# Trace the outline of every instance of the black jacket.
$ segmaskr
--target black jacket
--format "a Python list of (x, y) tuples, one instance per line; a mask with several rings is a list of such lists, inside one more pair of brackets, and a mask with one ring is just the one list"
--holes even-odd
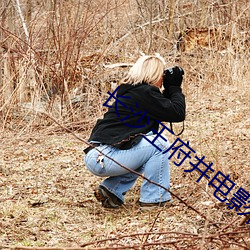
[(145, 134), (151, 131), (151, 128), (158, 132), (159, 124), (157, 121), (174, 122), (182, 122), (185, 118), (185, 97), (182, 93), (181, 88), (176, 86), (170, 86), (169, 89), (162, 94), (158, 88), (148, 84), (143, 83), (138, 85), (122, 84), (118, 90), (116, 97), (118, 101), (113, 98), (114, 102), (112, 105), (104, 115), (103, 119), (99, 119), (92, 131), (89, 141), (98, 141), (105, 144), (112, 145), (121, 149), (126, 149), (131, 147), (141, 139), (140, 134)]

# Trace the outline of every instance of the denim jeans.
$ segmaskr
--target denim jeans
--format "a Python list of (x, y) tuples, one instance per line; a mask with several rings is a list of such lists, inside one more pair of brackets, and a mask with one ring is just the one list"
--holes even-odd
[[(159, 136), (154, 143), (158, 147), (163, 150), (161, 151), (158, 149), (144, 138), (137, 144), (131, 148), (126, 150), (122, 150), (105, 145), (97, 147), (102, 153), (110, 157), (122, 165), (137, 172), (144, 175), (149, 180), (157, 183), (166, 188), (170, 189), (170, 170), (168, 156), (169, 158), (169, 152), (163, 154), (162, 152), (169, 148), (169, 142), (162, 139)], [(131, 189), (139, 175), (134, 174), (123, 168), (116, 163), (104, 156), (103, 162), (101, 165), (97, 158), (102, 154), (95, 149), (93, 149), (85, 155), (85, 163), (89, 171), (98, 176), (103, 177), (109, 177), (104, 179), (100, 185), (105, 187), (112, 193), (124, 202), (124, 196), (129, 189)], [(140, 190), (140, 202), (149, 203), (156, 203), (170, 200), (170, 194), (162, 188), (153, 184), (146, 180), (144, 180)], [(146, 136), (149, 141), (153, 141), (156, 135), (148, 134)]]

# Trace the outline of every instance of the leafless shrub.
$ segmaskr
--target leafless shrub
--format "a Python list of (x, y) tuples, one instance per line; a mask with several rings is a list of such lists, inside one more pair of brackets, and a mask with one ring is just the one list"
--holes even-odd
[[(240, 77), (246, 75), (246, 60), (245, 53), (249, 53), (249, 37), (247, 12), (249, 8), (247, 1), (220, 1), (212, 2), (202, 1), (197, 4), (193, 2), (179, 1), (174, 4), (169, 4), (165, 1), (158, 2), (133, 0), (127, 1), (122, 0), (104, 1), (78, 1), (72, 0), (67, 2), (46, 0), (42, 2), (17, 1), (1, 2), (1, 62), (0, 89), (1, 93), (0, 106), (2, 127), (8, 127), (8, 122), (15, 117), (25, 116), (28, 108), (36, 112), (43, 110), (50, 112), (55, 116), (68, 121), (81, 121), (90, 117), (102, 115), (102, 104), (107, 96), (106, 92), (110, 89), (109, 77), (115, 73), (103, 67), (103, 64), (122, 62), (131, 63), (139, 56), (140, 52), (149, 53), (159, 52), (166, 58), (168, 65), (179, 63), (186, 68), (188, 81), (189, 76), (191, 81), (202, 82), (202, 86), (206, 88), (215, 82), (231, 84)], [(124, 70), (117, 69), (114, 77), (117, 83), (122, 76)], [(183, 40), (178, 40), (180, 33)]]

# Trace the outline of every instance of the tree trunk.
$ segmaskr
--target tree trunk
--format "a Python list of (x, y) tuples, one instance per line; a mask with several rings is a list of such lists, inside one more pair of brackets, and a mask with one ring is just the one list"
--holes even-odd
[[(0, 40), (3, 41), (3, 42), (0, 49), (2, 52), (0, 63), (0, 89), (2, 89), (1, 107), (0, 107), (3, 113), (3, 114), (7, 113), (11, 99), (14, 89), (14, 85), (13, 78), (14, 80), (13, 67), (13, 63), (11, 63), (11, 41), (6, 34), (1, 28), (0, 31)], [(2, 12), (1, 19), (1, 26), (7, 29), (11, 32), (15, 33), (15, 27), (13, 22), (14, 16), (14, 10), (10, 2), (4, 0), (0, 0), (0, 8)]]
[(149, 0), (148, 3), (149, 19), (149, 39), (148, 50), (148, 54), (152, 53), (151, 52), (152, 45), (153, 33), (152, 20), (153, 22), (153, 15), (152, 10), (153, 12), (153, 0)]
[(175, 6), (175, 2), (174, 0), (170, 0), (169, 3), (169, 17), (168, 32), (168, 38), (170, 42), (172, 42), (174, 30), (174, 22)]
[(201, 3), (201, 10), (202, 8), (200, 23), (201, 28), (206, 27), (207, 27), (206, 16), (207, 18), (207, 2), (206, 0), (202, 0)]
[[(34, 53), (32, 49), (31, 43), (30, 36), (27, 24), (23, 14), (19, 0), (15, 0), (14, 4), (16, 9), (16, 11), (20, 19), (24, 33), (27, 46), (27, 58), (29, 59), (24, 59), (24, 61), (20, 62), (20, 76), (19, 85), (17, 93), (18, 93), (17, 97), (18, 97), (20, 103), (27, 102), (31, 102), (33, 103), (37, 101), (37, 97), (39, 97), (39, 90), (38, 85), (36, 81), (36, 62), (34, 58)], [(28, 8), (27, 12), (30, 12), (31, 5), (31, 1), (27, 1), (28, 5), (29, 6), (25, 6)]]

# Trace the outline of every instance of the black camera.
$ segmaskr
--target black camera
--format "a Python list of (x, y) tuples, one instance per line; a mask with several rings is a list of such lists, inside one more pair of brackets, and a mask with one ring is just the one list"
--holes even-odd
[(181, 67), (177, 66), (169, 68), (168, 68), (164, 70), (163, 77), (163, 84), (165, 88), (170, 85), (180, 86), (181, 85), (184, 73), (184, 71)]
[(174, 74), (174, 70), (177, 68), (178, 69), (180, 74), (183, 75), (184, 75), (184, 71), (181, 67), (177, 66), (173, 67), (172, 67), (165, 69), (163, 75), (171, 74), (172, 76)]

